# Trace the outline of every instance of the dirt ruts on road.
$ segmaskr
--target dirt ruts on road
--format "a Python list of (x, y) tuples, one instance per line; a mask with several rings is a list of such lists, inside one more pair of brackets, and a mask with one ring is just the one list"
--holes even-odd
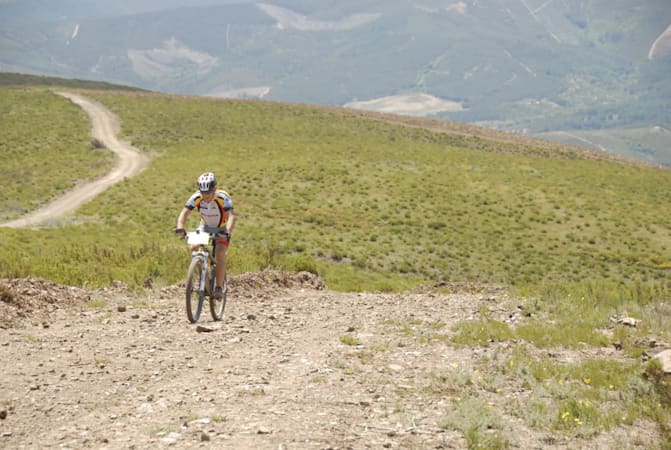
[(16, 228), (36, 227), (56, 218), (62, 217), (74, 211), (81, 205), (93, 199), (112, 185), (121, 181), (125, 178), (133, 176), (142, 171), (149, 161), (148, 157), (129, 144), (116, 138), (119, 130), (119, 120), (113, 113), (101, 105), (82, 95), (69, 92), (57, 92), (67, 98), (84, 109), (92, 120), (92, 137), (103, 143), (107, 149), (115, 153), (117, 162), (114, 167), (102, 177), (79, 185), (62, 196), (21, 218), (0, 225), (0, 226)]

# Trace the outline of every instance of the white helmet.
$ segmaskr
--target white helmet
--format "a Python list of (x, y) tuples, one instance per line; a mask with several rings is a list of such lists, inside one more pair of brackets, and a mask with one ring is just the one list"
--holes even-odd
[(197, 181), (198, 189), (201, 191), (212, 191), (216, 188), (217, 184), (217, 180), (215, 175), (211, 172), (206, 172), (199, 176)]

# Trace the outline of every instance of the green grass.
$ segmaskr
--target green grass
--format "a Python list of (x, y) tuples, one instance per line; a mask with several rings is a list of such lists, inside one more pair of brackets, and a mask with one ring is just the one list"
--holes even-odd
[(19, 217), (74, 186), (79, 181), (98, 177), (112, 166), (111, 152), (103, 149), (95, 149), (91, 143), (89, 119), (82, 109), (66, 100), (43, 90), (8, 88), (0, 88), (0, 127), (3, 131), (0, 141), (0, 156), (2, 160), (0, 167), (0, 177), (3, 181), (0, 199), (0, 221)]
[(453, 409), (446, 417), (443, 422), (442, 427), (448, 429), (455, 429), (461, 431), (464, 435), (469, 449), (505, 449), (510, 448), (510, 444), (501, 431), (502, 427), (502, 420), (486, 401), (478, 397), (470, 397), (465, 399), (456, 401)]
[[(451, 397), (452, 404), (443, 421), (444, 428), (462, 432), (470, 448), (506, 448), (510, 445), (502, 414), (516, 416), (531, 427), (573, 439), (583, 439), (646, 419), (659, 425), (661, 444), (671, 447), (669, 390), (657, 366), (640, 362), (649, 337), (668, 342), (671, 253), (671, 211), (664, 207), (671, 175), (668, 171), (581, 158), (577, 155), (469, 137), (434, 133), (303, 106), (258, 102), (223, 101), (144, 94), (86, 92), (120, 115), (124, 137), (153, 157), (144, 173), (118, 184), (57, 226), (36, 230), (1, 229), (0, 278), (41, 277), (71, 285), (99, 287), (119, 280), (138, 290), (148, 277), (158, 286), (182, 281), (189, 257), (187, 246), (172, 235), (175, 219), (201, 171), (214, 170), (234, 200), (238, 221), (229, 255), (229, 271), (233, 274), (270, 268), (318, 272), (333, 290), (394, 292), (426, 284), (466, 281), (509, 284), (515, 317), (482, 307), (477, 318), (448, 327), (439, 317), (431, 321), (386, 319), (385, 324), (398, 339), (366, 345), (350, 334), (338, 337), (343, 345), (361, 347), (347, 359), (333, 363), (347, 375), (374, 361), (377, 354), (415, 338), (420, 344), (489, 349), (475, 367), (448, 366), (428, 375), (421, 395)], [(13, 130), (0, 138), (1, 157), (21, 159), (17, 166), (3, 165), (7, 181), (0, 186), (0, 199), (10, 199), (20, 192), (23, 205), (38, 204), (44, 195), (58, 192), (58, 185), (94, 176), (110, 163), (108, 154), (90, 149), (87, 118), (68, 101), (43, 89), (19, 90), (4, 88), (1, 122)], [(588, 355), (618, 346), (618, 359)], [(2, 207), (6, 217), (18, 214), (21, 209), (6, 200)], [(576, 363), (552, 356), (586, 352)], [(635, 328), (617, 322), (621, 316), (640, 320)], [(30, 150), (44, 140), (43, 151)], [(21, 178), (12, 174), (22, 166)]]
[[(149, 276), (170, 284), (183, 277), (184, 247), (169, 234), (181, 206), (193, 189), (194, 179), (204, 170), (214, 170), (234, 199), (239, 220), (231, 255), (232, 273), (272, 267), (320, 272), (331, 287), (352, 290), (393, 290), (423, 283), (464, 280), (513, 284), (578, 281), (596, 279), (629, 282), (663, 280), (671, 267), (671, 213), (663, 208), (670, 172), (569, 156), (545, 157), (508, 154), (513, 144), (407, 128), (296, 105), (96, 92), (88, 93), (121, 116), (124, 137), (153, 157), (150, 167), (140, 176), (124, 181), (78, 211), (75, 225), (40, 232), (50, 237), (37, 250), (26, 245), (35, 231), (0, 230), (10, 243), (3, 251), (3, 276), (39, 275), (74, 284), (106, 285), (114, 278), (136, 285)], [(104, 168), (75, 172), (84, 179), (109, 166), (109, 155), (89, 150), (87, 117), (67, 100), (42, 90), (18, 91), (7, 88), (2, 91), (11, 104), (33, 105), (22, 120), (26, 123), (1, 149), (9, 157), (9, 147), (25, 146), (23, 166), (36, 167), (36, 162), (60, 153), (59, 147), (44, 146), (46, 153), (30, 153), (32, 124), (40, 128), (49, 120), (57, 130), (76, 123), (79, 128), (65, 132), (66, 147), (76, 146)], [(3, 185), (3, 198), (11, 199), (27, 185), (45, 187), (22, 193), (22, 204), (38, 204), (42, 191), (57, 192), (51, 178), (64, 185), (65, 175), (48, 166), (32, 172), (29, 183), (11, 180)], [(56, 112), (45, 118), (34, 113), (43, 103)], [(92, 166), (85, 157), (74, 156), (76, 168)], [(17, 216), (16, 205), (4, 204), (4, 216)], [(2, 120), (13, 124), (11, 114), (3, 114)]]
[(352, 346), (356, 346), (361, 345), (361, 341), (357, 338), (353, 336), (349, 335), (344, 335), (340, 336), (339, 341), (345, 345)]
[[(184, 247), (170, 235), (180, 208), (193, 189), (195, 178), (206, 169), (215, 171), (234, 200), (239, 219), (230, 255), (231, 274), (272, 267), (290, 270), (303, 269), (320, 273), (334, 289), (391, 291), (438, 281), (480, 281), (517, 285), (597, 279), (627, 282), (665, 280), (671, 267), (671, 213), (662, 208), (671, 174), (667, 171), (585, 159), (566, 153), (541, 157), (523, 146), (408, 128), (297, 105), (188, 98), (159, 95), (88, 92), (121, 117), (123, 136), (154, 158), (143, 175), (124, 181), (76, 212), (77, 224), (39, 232), (45, 237), (40, 250), (29, 245), (33, 231), (1, 229), (0, 234), (11, 242), (1, 253), (3, 276), (41, 276), (73, 284), (107, 285), (113, 278), (138, 286), (148, 277), (167, 284), (182, 279), (188, 257)], [(78, 122), (77, 141), (86, 148), (87, 119), (66, 100), (35, 89), (20, 95), (48, 99), (48, 103), (77, 115), (78, 119), (56, 115), (49, 118), (58, 126)], [(60, 178), (57, 168), (28, 165), (31, 179)], [(39, 190), (22, 194), (23, 202), (40, 203)], [(17, 187), (2, 184), (3, 198), (12, 198)], [(30, 127), (25, 127), (12, 141), (30, 140)]]
[[(669, 338), (668, 324), (671, 317), (670, 294), (666, 281), (649, 285), (633, 284), (628, 286), (602, 282), (587, 282), (571, 284), (551, 284), (513, 289), (509, 301), (502, 300), (480, 308), (478, 318), (458, 322), (449, 329), (432, 320), (385, 320), (390, 336), (414, 337), (424, 345), (444, 345), (468, 349), (482, 356), (470, 367), (455, 362), (443, 365), (441, 369), (427, 374), (427, 383), (419, 389), (424, 398), (450, 398), (453, 404), (445, 413), (443, 427), (463, 432), (469, 448), (507, 448), (510, 431), (501, 426), (501, 416), (516, 417), (533, 429), (546, 431), (551, 439), (569, 439), (576, 444), (585, 439), (645, 422), (656, 424), (662, 449), (671, 446), (671, 431), (667, 423), (671, 418), (671, 389), (656, 360), (646, 362), (642, 355), (648, 348), (650, 339), (667, 342)], [(624, 315), (640, 320), (636, 327), (624, 326), (615, 319)], [(513, 319), (509, 311), (519, 311), (519, 315)]]
[(93, 309), (102, 309), (106, 307), (107, 307), (108, 303), (107, 301), (98, 299), (92, 299), (83, 304), (87, 307)]
[(98, 81), (89, 80), (73, 79), (25, 74), (26, 73), (4, 72), (0, 72), (0, 86), (15, 87), (23, 87), (32, 89), (36, 86), (48, 86), (60, 89), (81, 89), (112, 90), (145, 91), (142, 89), (125, 85), (121, 85)]

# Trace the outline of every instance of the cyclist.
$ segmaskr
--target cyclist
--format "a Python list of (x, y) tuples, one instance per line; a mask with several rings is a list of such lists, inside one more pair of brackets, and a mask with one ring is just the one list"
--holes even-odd
[(223, 298), (227, 288), (225, 283), (226, 277), (226, 254), (235, 224), (235, 218), (232, 199), (225, 191), (218, 189), (216, 176), (211, 172), (204, 172), (197, 180), (198, 191), (190, 196), (177, 219), (177, 227), (174, 232), (181, 236), (186, 236), (185, 224), (188, 217), (195, 208), (199, 211), (201, 220), (199, 228), (206, 226), (215, 227), (225, 227), (226, 231), (217, 235), (215, 255), (216, 262), (215, 285), (214, 298)]

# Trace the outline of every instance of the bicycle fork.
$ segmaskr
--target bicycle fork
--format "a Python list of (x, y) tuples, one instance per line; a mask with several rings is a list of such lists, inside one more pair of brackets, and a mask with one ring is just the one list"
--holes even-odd
[(200, 259), (201, 263), (201, 270), (199, 276), (199, 293), (205, 293), (207, 288), (207, 274), (209, 270), (209, 259), (207, 254), (201, 250), (192, 252), (192, 258), (196, 258)]

